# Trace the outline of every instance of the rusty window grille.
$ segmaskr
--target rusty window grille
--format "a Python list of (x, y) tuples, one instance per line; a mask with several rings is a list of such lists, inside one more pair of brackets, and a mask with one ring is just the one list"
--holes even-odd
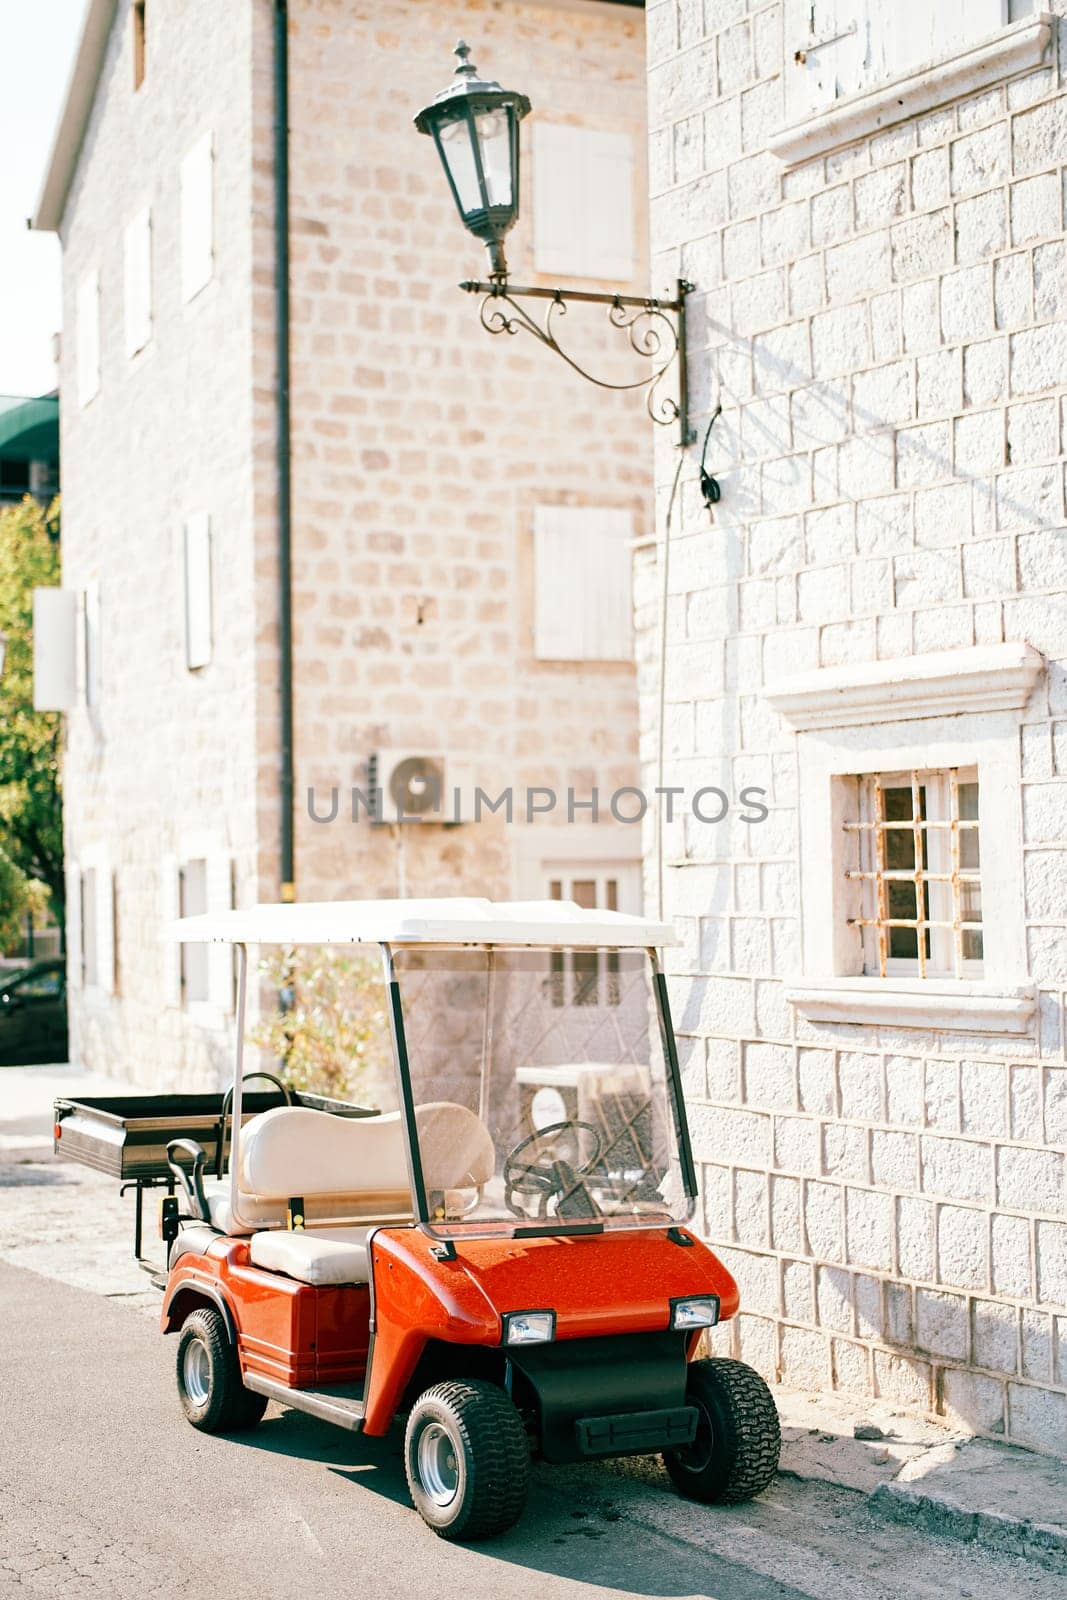
[(862, 932), (865, 973), (880, 976), (904, 973), (920, 977), (981, 978), (984, 957), (979, 844), (979, 789), (975, 770), (953, 769), (864, 776), (858, 779), (858, 819), (844, 822), (845, 830), (858, 836), (858, 866), (847, 869), (846, 876), (860, 884), (860, 915), (849, 919)]

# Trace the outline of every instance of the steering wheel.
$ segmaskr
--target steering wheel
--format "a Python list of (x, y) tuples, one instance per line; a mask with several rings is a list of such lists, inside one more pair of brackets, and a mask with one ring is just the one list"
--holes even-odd
[[(592, 1124), (575, 1119), (568, 1119), (547, 1125), (521, 1140), (507, 1156), (504, 1167), (505, 1203), (512, 1213), (521, 1218), (529, 1216), (525, 1208), (513, 1202), (513, 1195), (538, 1196), (538, 1217), (546, 1217), (549, 1200), (556, 1198), (558, 1216), (571, 1218), (594, 1217), (600, 1214), (599, 1209), (582, 1180), (599, 1162), (603, 1147), (599, 1132)], [(530, 1146), (539, 1145), (548, 1140), (548, 1149), (526, 1161), (519, 1159)], [(590, 1134), (593, 1142), (592, 1153), (581, 1158), (580, 1133)], [(567, 1135), (573, 1136), (564, 1145), (562, 1137)]]
[[(224, 1094), (218, 1127), (217, 1152), (215, 1168), (215, 1176), (219, 1178), (223, 1177), (226, 1120), (231, 1109), (234, 1091), (231, 1085)], [(259, 1079), (271, 1081), (281, 1093), (287, 1106), (292, 1106), (294, 1102), (291, 1087), (275, 1075), (265, 1071), (255, 1071), (242, 1075), (242, 1084), (249, 1081)]]

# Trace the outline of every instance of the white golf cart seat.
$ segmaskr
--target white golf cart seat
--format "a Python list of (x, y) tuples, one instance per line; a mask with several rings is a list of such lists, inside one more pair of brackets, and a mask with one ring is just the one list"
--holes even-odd
[[(266, 1225), (250, 1237), (251, 1263), (313, 1285), (367, 1282), (370, 1276), (365, 1236), (372, 1225), (411, 1219), (412, 1207), (400, 1113), (348, 1120), (306, 1107), (279, 1107), (255, 1117), (241, 1130), (239, 1210), (246, 1218)], [(494, 1174), (495, 1153), (490, 1131), (472, 1111), (456, 1103), (434, 1102), (415, 1108), (425, 1186), (444, 1195), (446, 1208), (463, 1194), (480, 1190)], [(239, 1232), (230, 1213), (228, 1193), (208, 1195), (213, 1224), (227, 1232)], [(289, 1199), (300, 1198), (312, 1227), (297, 1231), (285, 1227)]]

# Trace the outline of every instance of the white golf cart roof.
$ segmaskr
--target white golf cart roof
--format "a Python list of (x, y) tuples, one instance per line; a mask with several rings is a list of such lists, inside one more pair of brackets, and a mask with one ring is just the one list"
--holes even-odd
[(495, 902), (476, 898), (435, 898), (262, 904), (243, 910), (226, 910), (183, 918), (170, 924), (169, 936), (183, 942), (221, 942), (252, 945), (380, 944), (459, 944), (545, 947), (644, 948), (676, 944), (677, 940), (672, 925), (613, 911), (583, 909), (572, 901)]

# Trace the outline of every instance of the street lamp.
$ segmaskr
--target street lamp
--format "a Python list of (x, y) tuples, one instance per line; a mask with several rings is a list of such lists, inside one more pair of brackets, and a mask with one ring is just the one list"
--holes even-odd
[(525, 95), (504, 90), (498, 82), (481, 78), (470, 58), (470, 47), (461, 40), (453, 51), (459, 61), (453, 81), (414, 119), (417, 130), (433, 137), (463, 224), (489, 247), (492, 279), (506, 279), (507, 267), (502, 241), (519, 216), (519, 121), (530, 112), (530, 101)]
[[(467, 281), (459, 285), (464, 291), (482, 294), (481, 322), (490, 334), (527, 332), (567, 363), (576, 373), (603, 388), (623, 391), (646, 390), (648, 413), (657, 424), (678, 424), (681, 448), (694, 441), (688, 418), (686, 351), (686, 296), (694, 287), (686, 279), (677, 280), (676, 298), (669, 300), (557, 287), (517, 287), (510, 284), (502, 241), (519, 217), (519, 123), (532, 109), (527, 95), (502, 89), (498, 82), (481, 78), (469, 59), (470, 47), (460, 40), (453, 53), (460, 59), (453, 81), (413, 119), (419, 132), (432, 135), (463, 225), (490, 249), (489, 282)], [(607, 305), (610, 325), (627, 333), (631, 349), (651, 366), (633, 382), (608, 382), (587, 371), (560, 345), (556, 326), (571, 302)], [(660, 392), (659, 384), (676, 360), (678, 364), (678, 399)], [(543, 320), (537, 321), (519, 301), (547, 301)]]

